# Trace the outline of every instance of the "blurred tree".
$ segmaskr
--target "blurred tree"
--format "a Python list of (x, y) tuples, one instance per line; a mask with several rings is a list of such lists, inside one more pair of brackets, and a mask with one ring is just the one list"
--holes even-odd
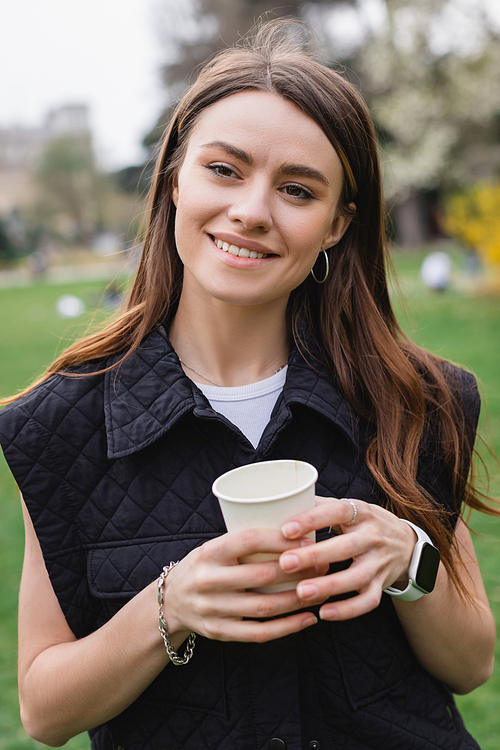
[(117, 252), (124, 246), (131, 243), (136, 236), (142, 207), (137, 194), (137, 182), (132, 190), (124, 179), (120, 179), (122, 172), (112, 174), (104, 173), (97, 167), (90, 139), (87, 135), (68, 135), (50, 140), (43, 151), (35, 172), (35, 179), (38, 186), (38, 194), (35, 203), (24, 211), (24, 223), (29, 236), (31, 249), (36, 249), (52, 239), (57, 239), (67, 244), (80, 244), (86, 247), (100, 247), (104, 241), (114, 243)]
[[(275, 18), (283, 16), (305, 18), (312, 4), (303, 0), (289, 0), (285, 3), (277, 3), (272, 0), (186, 0), (180, 4), (177, 0), (163, 0), (157, 4), (157, 23), (161, 42), (165, 51), (165, 63), (162, 70), (162, 79), (174, 104), (186, 87), (197, 67), (218, 50), (235, 43), (249, 31), (261, 17)], [(161, 114), (155, 126), (144, 140), (143, 144), (153, 150), (172, 114), (172, 103)], [(357, 0), (315, 0), (314, 5), (330, 9), (336, 6), (348, 7), (356, 5)]]
[(15, 244), (12, 240), (8, 228), (7, 223), (4, 219), (0, 218), (0, 262), (8, 261), (15, 257), (16, 253), (16, 248)]
[(371, 37), (356, 57), (356, 68), (359, 72), (361, 87), (371, 103), (383, 136), (388, 165), (386, 184), (389, 193), (403, 195), (420, 188), (448, 187), (491, 175), (492, 167), (499, 164), (500, 148), (496, 118), (500, 113), (500, 47), (498, 35), (481, 11), (481, 2), (456, 0), (420, 0), (416, 3), (399, 0), (386, 0), (386, 22), (381, 32)]
[(411, 245), (427, 240), (432, 216), (428, 212), (430, 190), (435, 196), (477, 180), (493, 179), (500, 171), (500, 140), (498, 127), (500, 111), (500, 45), (498, 33), (483, 0), (420, 0), (416, 3), (406, 0), (385, 0), (383, 21), (376, 32), (370, 35), (354, 56), (352, 63), (358, 73), (361, 87), (372, 108), (381, 135), (386, 194), (394, 204), (401, 243)]
[(500, 182), (493, 183), (477, 183), (448, 197), (445, 203), (444, 225), (449, 234), (465, 244), (469, 249), (477, 250), (486, 266), (493, 266), (500, 270)]
[[(235, 43), (251, 29), (260, 17), (274, 18), (286, 16), (293, 17), (304, 17), (310, 3), (299, 0), (288, 0), (284, 3), (277, 3), (270, 0), (187, 0), (182, 4), (174, 0), (168, 0), (159, 6), (159, 26), (165, 49), (169, 51), (169, 57), (163, 71), (165, 84), (176, 93), (185, 86), (187, 81), (197, 66), (219, 49)], [(344, 7), (356, 4), (357, 0), (315, 0), (314, 4), (318, 6), (323, 5), (329, 9), (337, 5)]]
[(90, 242), (94, 234), (102, 223), (101, 204), (100, 199), (104, 189), (104, 177), (96, 167), (90, 139), (86, 137), (67, 135), (49, 141), (41, 155), (35, 174), (35, 178), (38, 185), (37, 213), (46, 216), (46, 230), (86, 244)]

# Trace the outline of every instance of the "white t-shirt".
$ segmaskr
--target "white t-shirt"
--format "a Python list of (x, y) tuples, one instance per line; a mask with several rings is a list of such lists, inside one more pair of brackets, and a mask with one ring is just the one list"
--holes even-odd
[(202, 391), (214, 410), (226, 417), (230, 421), (246, 436), (253, 446), (257, 447), (264, 430), (268, 423), (273, 409), (279, 395), (283, 389), (286, 378), (287, 366), (267, 379), (254, 383), (237, 387), (220, 387), (196, 382), (197, 387)]

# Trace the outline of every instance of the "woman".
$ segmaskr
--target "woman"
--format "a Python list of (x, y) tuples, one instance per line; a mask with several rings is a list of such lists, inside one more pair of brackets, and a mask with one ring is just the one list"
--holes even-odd
[[(390, 306), (385, 275), (385, 246), (376, 141), (367, 108), (349, 82), (302, 51), (294, 24), (278, 22), (264, 25), (252, 44), (223, 52), (207, 64), (178, 107), (164, 140), (152, 189), (150, 217), (141, 260), (125, 312), (107, 329), (68, 348), (39, 383), (1, 413), (2, 444), (25, 501), (26, 555), (21, 587), (19, 683), (22, 719), (29, 734), (54, 747), (89, 729), (93, 748), (289, 748), (477, 748), (457, 713), (451, 692), (466, 693), (489, 678), (493, 664), (494, 626), (467, 527), (461, 517), (461, 505), (485, 509), (468, 479), (479, 402), (473, 377), (416, 347), (400, 331)], [(236, 465), (278, 458), (309, 460), (319, 471), (317, 507), (287, 522), (281, 533), (264, 530), (227, 534), (211, 486), (217, 476)], [(278, 552), (280, 561), (238, 565), (239, 558), (257, 552)], [(290, 579), (298, 583), (290, 591), (256, 594), (254, 587)], [(315, 530), (318, 543), (308, 544), (305, 535)], [(429, 568), (423, 580), (423, 547)]]

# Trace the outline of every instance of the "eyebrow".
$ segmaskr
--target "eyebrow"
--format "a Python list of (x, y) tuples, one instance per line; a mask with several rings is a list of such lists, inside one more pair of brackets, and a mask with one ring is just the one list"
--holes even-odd
[(308, 177), (318, 181), (327, 186), (330, 186), (330, 182), (326, 176), (321, 171), (307, 166), (291, 164), (286, 164), (281, 167), (280, 172), (288, 175), (299, 177)]
[[(311, 167), (295, 164), (283, 164), (279, 170), (280, 173), (296, 177), (306, 177), (317, 181), (327, 186), (330, 186), (330, 181), (321, 171)], [(222, 141), (213, 141), (202, 145), (202, 148), (208, 148), (217, 147), (222, 149), (239, 160), (248, 165), (253, 165), (253, 158), (245, 151), (229, 143)]]
[(221, 148), (229, 154), (235, 157), (241, 161), (248, 165), (252, 165), (253, 161), (252, 157), (245, 151), (226, 142), (220, 141), (213, 141), (202, 145), (203, 148), (217, 147)]

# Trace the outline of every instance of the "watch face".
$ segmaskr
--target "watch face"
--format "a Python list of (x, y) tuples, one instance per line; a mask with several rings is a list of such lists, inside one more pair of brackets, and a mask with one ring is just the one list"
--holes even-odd
[(421, 554), (418, 566), (415, 582), (418, 587), (428, 593), (432, 591), (435, 585), (440, 559), (440, 553), (432, 544), (424, 543), (421, 550)]

